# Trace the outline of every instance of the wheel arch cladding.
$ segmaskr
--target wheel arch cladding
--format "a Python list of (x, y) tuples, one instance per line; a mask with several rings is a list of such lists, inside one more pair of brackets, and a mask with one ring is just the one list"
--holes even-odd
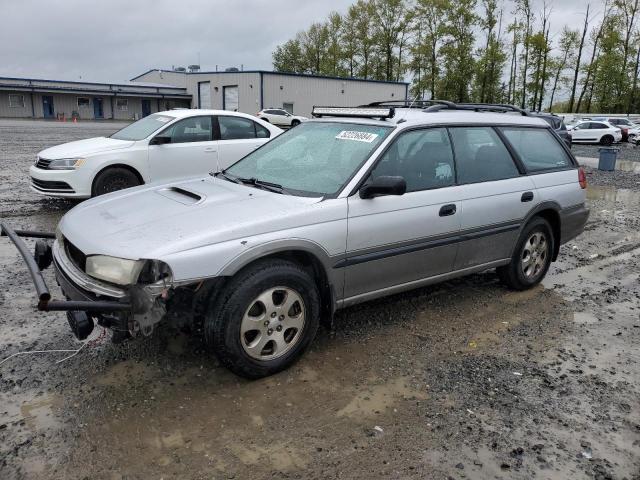
[(534, 215), (542, 218), (546, 220), (551, 226), (554, 239), (554, 249), (552, 258), (552, 262), (556, 260), (558, 256), (561, 238), (561, 223), (560, 216), (557, 210), (553, 208), (546, 208), (539, 211)]
[(243, 265), (236, 273), (251, 267), (259, 262), (270, 259), (278, 259), (290, 261), (302, 266), (316, 282), (321, 299), (321, 322), (329, 326), (331, 326), (335, 309), (335, 293), (331, 284), (325, 267), (319, 258), (310, 251), (302, 249), (288, 249), (270, 253), (254, 259)]
[(126, 164), (114, 163), (115, 164), (110, 164), (100, 169), (94, 176), (92, 182), (91, 187), (92, 193), (95, 188), (96, 181), (99, 176), (104, 172), (110, 169), (115, 168), (120, 168), (128, 170), (136, 175), (141, 185), (146, 184), (144, 179), (138, 170), (131, 166)]

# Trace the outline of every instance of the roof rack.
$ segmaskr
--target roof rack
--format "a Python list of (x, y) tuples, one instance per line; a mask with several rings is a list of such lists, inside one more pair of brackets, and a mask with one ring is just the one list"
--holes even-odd
[(455, 103), (450, 101), (433, 99), (427, 100), (391, 100), (374, 102), (366, 105), (371, 107), (378, 106), (392, 106), (398, 108), (413, 108), (420, 109), (426, 112), (434, 112), (444, 110), (466, 110), (480, 112), (517, 112), (524, 116), (530, 116), (529, 112), (513, 105), (505, 104), (477, 103)]

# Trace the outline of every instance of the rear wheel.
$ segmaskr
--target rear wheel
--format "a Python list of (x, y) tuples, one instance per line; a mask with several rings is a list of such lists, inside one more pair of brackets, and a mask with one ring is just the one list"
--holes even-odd
[(135, 173), (128, 169), (120, 167), (113, 167), (103, 171), (95, 178), (92, 190), (92, 196), (97, 196), (132, 187), (140, 185), (140, 181)]
[(271, 375), (288, 367), (296, 361), (308, 347), (315, 336), (319, 324), (320, 308), (320, 296), (313, 278), (297, 264), (282, 260), (265, 260), (242, 271), (232, 279), (218, 298), (209, 307), (205, 321), (205, 338), (224, 365), (238, 375), (253, 379)]
[(551, 227), (547, 221), (539, 216), (529, 222), (522, 232), (510, 263), (497, 269), (497, 273), (502, 282), (511, 288), (518, 290), (525, 290), (538, 284), (544, 277), (549, 269), (555, 245)]
[(608, 146), (612, 145), (614, 141), (613, 137), (609, 135), (606, 135), (602, 137), (600, 143), (603, 145)]

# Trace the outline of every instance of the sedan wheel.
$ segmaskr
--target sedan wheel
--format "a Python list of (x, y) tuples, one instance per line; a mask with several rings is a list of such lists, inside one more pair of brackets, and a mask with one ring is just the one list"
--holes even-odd
[(265, 291), (252, 301), (243, 318), (240, 331), (242, 347), (250, 357), (260, 360), (270, 360), (280, 357), (292, 349), (301, 338), (305, 323), (305, 307), (301, 295), (293, 289), (286, 287), (275, 287)]

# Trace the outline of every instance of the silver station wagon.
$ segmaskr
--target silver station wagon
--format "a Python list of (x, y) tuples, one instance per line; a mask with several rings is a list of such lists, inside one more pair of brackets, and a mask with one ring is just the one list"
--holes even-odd
[[(280, 135), (226, 169), (201, 178), (166, 184), (150, 184), (102, 196), (79, 204), (63, 217), (55, 234), (2, 229), (19, 248), (35, 281), (39, 310), (64, 310), (77, 338), (86, 339), (96, 324), (112, 329), (114, 341), (151, 333), (161, 320), (188, 322), (205, 335), (206, 341), (229, 369), (250, 379), (270, 375), (291, 365), (310, 345), (321, 321), (330, 320), (336, 310), (361, 302), (492, 268), (508, 287), (520, 290), (539, 284), (562, 245), (582, 232), (590, 211), (585, 206), (585, 175), (564, 143), (545, 121), (512, 106), (426, 102), (384, 102), (356, 108), (314, 107), (314, 119)], [(40, 272), (52, 263), (65, 300), (53, 300)], [(30, 254), (20, 236), (38, 237), (35, 255)]]

